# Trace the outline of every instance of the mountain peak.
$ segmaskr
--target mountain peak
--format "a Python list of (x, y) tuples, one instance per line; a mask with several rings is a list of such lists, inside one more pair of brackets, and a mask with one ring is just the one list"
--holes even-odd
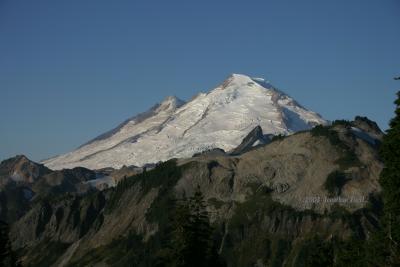
[(24, 155), (20, 154), (22, 155), (17, 155), (2, 162), (2, 163), (6, 163), (7, 162), (13, 165), (20, 164), (29, 163), (27, 164), (33, 163), (31, 164), (36, 164)]
[(322, 124), (326, 121), (317, 114), (302, 107), (292, 98), (276, 89), (263, 78), (252, 78), (247, 75), (233, 73), (222, 84), (205, 94), (200, 94), (186, 103), (175, 96), (169, 96), (148, 111), (132, 117), (116, 128), (102, 135), (76, 150), (67, 154), (45, 161), (46, 166), (57, 169), (79, 166), (95, 169), (110, 167), (118, 168), (124, 165), (131, 165), (142, 166), (148, 163), (154, 163), (176, 157), (181, 158), (191, 156), (196, 153), (216, 148), (229, 151), (237, 147), (243, 139), (259, 124), (265, 134), (289, 134), (297, 131), (309, 129), (317, 124)]
[(248, 75), (239, 73), (233, 73), (229, 76), (235, 79), (250, 79), (252, 78)]
[(17, 161), (30, 161), (25, 155), (21, 154), (22, 155), (17, 155), (13, 158)]
[(276, 89), (269, 81), (264, 78), (258, 77), (252, 77), (248, 75), (244, 74), (233, 73), (224, 81), (220, 87), (220, 88), (224, 89), (228, 87), (236, 87), (245, 89), (253, 86), (256, 85), (260, 86), (266, 89), (271, 89), (276, 90)]
[(32, 183), (40, 176), (49, 172), (49, 169), (42, 165), (32, 161), (24, 155), (18, 155), (14, 157), (6, 160), (5, 160), (0, 163), (0, 173), (8, 173), (11, 179), (18, 182), (23, 182)]
[(225, 80), (220, 87), (223, 89), (233, 86), (241, 87), (246, 85), (252, 82), (252, 79), (248, 76), (243, 74), (239, 74), (233, 73), (226, 79)]
[(160, 103), (156, 110), (156, 112), (167, 111), (172, 111), (180, 107), (185, 104), (185, 101), (184, 101), (180, 99), (175, 96), (168, 96)]
[(160, 104), (162, 105), (165, 104), (172, 104), (177, 106), (181, 105), (185, 103), (185, 101), (173, 95), (174, 96), (168, 96), (163, 99)]

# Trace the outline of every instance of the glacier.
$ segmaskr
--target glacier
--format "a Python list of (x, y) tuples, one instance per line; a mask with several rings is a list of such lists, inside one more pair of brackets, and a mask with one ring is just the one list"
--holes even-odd
[(218, 148), (229, 151), (238, 146), (246, 135), (257, 126), (261, 126), (264, 134), (282, 134), (287, 135), (299, 131), (309, 129), (316, 125), (328, 123), (320, 115), (303, 107), (292, 98), (276, 88), (263, 78), (254, 78), (241, 74), (232, 74), (223, 83), (207, 93), (200, 93), (188, 102), (183, 101), (174, 96), (168, 97), (148, 110), (125, 121), (116, 128), (97, 137), (73, 151), (44, 161), (43, 164), (52, 169), (72, 168), (79, 166), (91, 169), (97, 169), (109, 167), (118, 168), (131, 165), (142, 166), (146, 164), (155, 163), (173, 158), (184, 158), (203, 151)]

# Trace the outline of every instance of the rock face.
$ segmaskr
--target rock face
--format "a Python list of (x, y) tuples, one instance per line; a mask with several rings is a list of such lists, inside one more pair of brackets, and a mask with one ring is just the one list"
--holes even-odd
[(72, 168), (78, 166), (94, 169), (110, 167), (117, 168), (131, 165), (142, 166), (149, 163), (155, 163), (173, 158), (186, 158), (201, 152), (218, 148), (229, 151), (237, 147), (250, 131), (258, 125), (262, 128), (265, 134), (289, 134), (297, 131), (309, 129), (315, 125), (327, 123), (317, 113), (307, 110), (290, 97), (277, 89), (263, 79), (258, 79), (238, 74), (233, 74), (219, 86), (207, 93), (200, 93), (190, 101), (186, 103), (175, 97), (169, 97), (146, 112), (127, 120), (116, 128), (96, 138), (72, 152), (44, 161), (45, 165), (52, 169)]
[[(204, 190), (209, 198), (215, 198), (226, 202), (233, 198), (239, 201), (243, 200), (251, 193), (242, 187), (251, 184), (260, 190), (267, 188), (272, 191), (271, 196), (275, 200), (300, 210), (312, 209), (317, 212), (323, 213), (325, 209), (329, 210), (333, 205), (340, 201), (345, 201), (347, 209), (354, 211), (364, 206), (370, 194), (379, 192), (378, 177), (383, 166), (377, 153), (378, 145), (373, 145), (363, 138), (354, 133), (353, 129), (340, 125), (325, 128), (321, 134), (317, 129), (288, 136), (265, 145), (238, 156), (230, 157), (218, 156), (183, 160), (179, 160), (180, 164), (191, 163), (193, 167), (192, 171), (184, 174), (177, 187), (186, 192), (195, 187), (195, 183), (211, 185)], [(325, 186), (328, 175), (336, 171), (343, 172), (346, 177), (346, 182), (342, 188), (340, 195), (330, 195)], [(332, 135), (337, 135), (337, 139), (333, 140)], [(209, 181), (213, 181), (212, 185)]]
[(366, 117), (356, 116), (355, 120), (352, 123), (353, 126), (358, 128), (362, 130), (369, 135), (378, 140), (382, 139), (383, 137), (383, 133), (380, 129), (376, 122), (370, 120)]
[[(317, 127), (312, 130), (290, 135), (236, 156), (224, 154), (207, 154), (185, 159), (171, 160), (158, 165), (153, 169), (124, 180), (115, 188), (83, 195), (64, 195), (36, 202), (30, 210), (12, 226), (11, 236), (14, 248), (22, 252), (24, 266), (131, 266), (133, 262), (138, 266), (153, 266), (155, 256), (163, 243), (162, 238), (171, 216), (168, 199), (172, 195), (178, 198), (192, 195), (198, 185), (206, 199), (211, 220), (216, 230), (216, 237), (219, 243), (219, 251), (229, 266), (299, 266), (304, 242), (317, 232), (323, 240), (328, 241), (334, 237), (343, 240), (355, 235), (364, 240), (377, 225), (376, 214), (367, 207), (368, 200), (380, 191), (378, 179), (382, 166), (377, 153), (378, 146), (368, 142), (354, 133), (355, 128), (364, 133), (370, 134), (352, 124), (337, 124), (329, 127)], [(335, 172), (341, 172), (346, 178), (344, 183), (326, 183)]]
[(43, 165), (32, 161), (22, 155), (0, 162), (0, 219), (9, 222), (13, 222), (22, 216), (31, 206), (33, 202), (37, 199), (50, 194), (77, 193), (84, 193), (92, 188), (84, 183), (97, 178), (97, 174), (91, 170), (79, 167), (72, 169), (66, 169), (58, 171), (53, 171), (47, 168)]
[(231, 155), (237, 155), (245, 152), (249, 150), (253, 147), (259, 145), (267, 144), (271, 141), (268, 137), (264, 136), (262, 128), (260, 126), (256, 126), (243, 140), (241, 144), (230, 152)]
[(17, 156), (1, 162), (0, 167), (0, 186), (4, 186), (12, 181), (25, 184), (31, 184), (35, 182), (38, 177), (42, 176), (51, 172), (52, 171), (41, 164), (37, 164), (31, 161), (23, 155), (19, 155)]

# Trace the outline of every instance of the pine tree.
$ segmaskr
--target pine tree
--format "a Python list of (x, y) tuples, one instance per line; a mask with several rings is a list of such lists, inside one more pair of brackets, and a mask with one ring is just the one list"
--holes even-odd
[(216, 267), (225, 266), (219, 256), (216, 248), (216, 244), (213, 240), (213, 230), (210, 224), (208, 214), (206, 210), (206, 201), (198, 186), (193, 196), (189, 199), (185, 198), (179, 200), (175, 200), (175, 205), (172, 218), (167, 236), (167, 244), (158, 254), (157, 267), (201, 267), (205, 266), (210, 267)]
[(18, 266), (15, 256), (11, 248), (11, 244), (9, 238), (9, 229), (7, 224), (3, 222), (0, 221), (0, 267), (11, 267)]
[(380, 177), (380, 183), (382, 187), (382, 191), (384, 206), (384, 216), (383, 221), (385, 228), (385, 232), (386, 236), (389, 241), (389, 248), (391, 256), (389, 260), (391, 265), (396, 266), (400, 266), (400, 92), (397, 93), (398, 98), (395, 102), (396, 108), (395, 112), (396, 116), (390, 121), (390, 128), (384, 138), (381, 148), (381, 156), (384, 162), (384, 167)]
[(173, 221), (173, 228), (171, 234), (172, 235), (171, 242), (172, 248), (172, 252), (174, 256), (171, 262), (171, 266), (187, 266), (189, 255), (189, 245), (191, 232), (190, 231), (190, 223), (189, 219), (191, 214), (190, 213), (190, 208), (187, 202), (186, 198), (185, 198), (177, 202), (176, 206), (175, 215)]
[(191, 266), (208, 266), (209, 262), (211, 258), (213, 243), (212, 236), (212, 228), (210, 224), (208, 214), (206, 210), (206, 206), (203, 195), (201, 191), (198, 185), (193, 196), (189, 199), (189, 203), (191, 215), (190, 220), (190, 231), (191, 235), (190, 246), (190, 256)]
[(188, 201), (185, 197), (179, 200), (173, 199), (170, 200), (171, 204), (171, 210), (167, 211), (170, 213), (170, 220), (166, 228), (166, 232), (165, 239), (163, 242), (163, 247), (158, 253), (156, 263), (156, 267), (181, 267), (188, 266), (187, 264), (190, 236), (190, 210)]

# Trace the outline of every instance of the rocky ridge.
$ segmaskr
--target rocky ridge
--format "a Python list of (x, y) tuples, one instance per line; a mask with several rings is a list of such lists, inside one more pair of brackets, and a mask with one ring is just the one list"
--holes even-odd
[[(178, 198), (191, 195), (199, 185), (208, 203), (208, 208), (220, 245), (220, 252), (230, 266), (255, 266), (281, 265), (296, 266), (301, 260), (301, 252), (308, 237), (318, 232), (325, 241), (333, 237), (345, 240), (355, 235), (360, 239), (367, 238), (370, 232), (378, 227), (377, 215), (373, 207), (380, 190), (378, 179), (382, 166), (377, 153), (381, 135), (371, 133), (365, 130), (370, 123), (364, 119), (357, 119), (352, 122), (338, 121), (327, 127), (321, 126), (285, 137), (273, 139), (269, 144), (261, 145), (243, 153), (232, 155), (220, 153), (202, 154), (189, 158), (169, 161), (159, 164), (152, 170), (124, 179), (114, 188), (88, 193), (84, 195), (60, 195), (54, 198), (45, 198), (34, 204), (32, 208), (12, 226), (13, 246), (22, 253), (24, 265), (69, 266), (84, 266), (88, 264), (99, 266), (127, 266), (134, 261), (140, 266), (143, 260), (153, 260), (145, 251), (151, 248), (155, 252), (159, 247), (168, 217), (168, 197), (171, 193)], [(344, 180), (337, 180), (336, 172), (344, 176)], [(360, 130), (364, 135), (357, 134)]]

